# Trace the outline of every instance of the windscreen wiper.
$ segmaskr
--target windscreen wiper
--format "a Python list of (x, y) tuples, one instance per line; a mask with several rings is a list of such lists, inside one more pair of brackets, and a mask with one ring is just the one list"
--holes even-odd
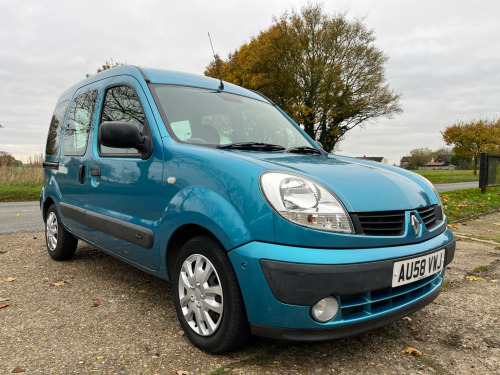
[(310, 154), (317, 154), (321, 155), (325, 154), (321, 151), (315, 148), (307, 146), (301, 146), (297, 147), (292, 147), (285, 150), (285, 152), (290, 153)]
[(217, 148), (222, 149), (231, 149), (243, 150), (266, 151), (281, 151), (285, 150), (285, 147), (279, 145), (257, 142), (240, 142), (236, 143), (218, 145)]

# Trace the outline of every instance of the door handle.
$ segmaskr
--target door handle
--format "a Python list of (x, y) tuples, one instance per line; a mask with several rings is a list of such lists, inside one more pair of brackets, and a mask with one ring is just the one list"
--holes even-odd
[(85, 180), (85, 165), (79, 165), (78, 170), (77, 178), (79, 183), (82, 184), (84, 184)]
[(101, 175), (100, 167), (95, 165), (91, 167), (90, 176), (96, 177), (100, 177)]

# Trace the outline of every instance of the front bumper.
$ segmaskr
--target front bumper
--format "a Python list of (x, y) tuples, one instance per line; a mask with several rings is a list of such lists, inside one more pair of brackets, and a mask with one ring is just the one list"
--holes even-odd
[[(317, 340), (334, 338), (354, 334), (378, 327), (398, 319), (423, 307), (432, 301), (438, 295), (443, 279), (444, 270), (419, 281), (391, 289), (392, 272), (394, 262), (415, 257), (440, 249), (445, 249), (445, 264), (449, 264), (454, 258), (455, 244), (451, 231), (447, 230), (432, 239), (416, 244), (383, 248), (361, 249), (325, 249), (303, 248), (264, 243), (253, 242), (231, 251), (229, 255), (238, 278), (245, 303), (248, 318), (254, 334), (268, 337), (298, 340)], [(319, 300), (330, 295), (336, 296), (340, 303), (339, 313), (329, 322), (319, 323), (312, 319), (310, 312), (311, 306)]]

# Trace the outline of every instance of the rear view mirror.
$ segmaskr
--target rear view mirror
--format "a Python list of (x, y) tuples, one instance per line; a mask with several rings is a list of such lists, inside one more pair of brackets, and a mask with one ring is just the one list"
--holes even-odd
[(99, 132), (98, 136), (100, 144), (107, 147), (120, 148), (134, 148), (138, 150), (141, 155), (141, 159), (145, 160), (149, 158), (152, 152), (151, 138), (140, 133), (136, 126), (130, 123), (117, 121), (105, 121), (99, 127)]

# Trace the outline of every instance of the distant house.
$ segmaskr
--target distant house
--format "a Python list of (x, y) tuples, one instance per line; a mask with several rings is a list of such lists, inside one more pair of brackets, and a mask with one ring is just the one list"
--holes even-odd
[(356, 158), (367, 160), (379, 162), (385, 164), (387, 164), (387, 159), (383, 157), (367, 157), (366, 155), (362, 157), (358, 157)]
[(425, 169), (455, 169), (455, 166), (451, 164), (451, 159), (452, 155), (444, 154), (445, 155), (440, 155), (432, 162), (427, 163)]
[(403, 156), (400, 161), (400, 167), (403, 168), (408, 168), (409, 163), (411, 158), (411, 156)]
[(452, 155), (450, 154), (451, 155), (444, 154), (446, 155), (439, 155), (434, 161), (434, 163), (440, 163), (444, 166), (447, 166), (451, 164), (451, 159)]

